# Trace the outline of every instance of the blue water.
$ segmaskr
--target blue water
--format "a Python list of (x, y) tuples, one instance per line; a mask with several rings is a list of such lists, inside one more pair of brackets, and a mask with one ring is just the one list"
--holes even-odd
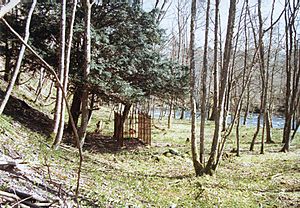
[[(277, 115), (273, 115), (272, 118), (272, 122), (273, 128), (276, 128), (283, 129), (284, 127), (285, 118), (283, 116)], [(246, 121), (246, 126), (249, 127), (257, 127), (258, 115), (257, 113), (252, 113), (254, 114), (249, 114)], [(157, 108), (154, 113), (154, 118), (159, 118), (160, 114), (160, 112)], [(189, 111), (185, 111), (185, 115), (184, 118), (186, 119), (190, 119), (190, 113)], [(179, 119), (181, 114), (181, 112), (180, 111), (176, 111), (176, 118)], [(200, 112), (197, 112), (196, 115), (197, 119), (200, 119)], [(228, 116), (227, 123), (231, 123), (231, 116)], [(242, 124), (244, 119), (242, 116), (240, 119), (240, 123)], [(261, 126), (263, 123), (263, 118), (261, 118)], [(300, 130), (300, 129), (298, 130), (299, 132)]]
[[(284, 126), (285, 118), (283, 116), (275, 115), (273, 116), (272, 117), (272, 122), (273, 128), (284, 128)], [(258, 114), (254, 113), (256, 114), (251, 114), (247, 117), (246, 122), (246, 126), (249, 127), (257, 126), (258, 118)], [(240, 123), (242, 124), (244, 120), (244, 117), (241, 117), (240, 119)], [(228, 116), (228, 123), (231, 123), (231, 116)], [(261, 118), (260, 120), (260, 124), (262, 127), (263, 123), (263, 118)]]

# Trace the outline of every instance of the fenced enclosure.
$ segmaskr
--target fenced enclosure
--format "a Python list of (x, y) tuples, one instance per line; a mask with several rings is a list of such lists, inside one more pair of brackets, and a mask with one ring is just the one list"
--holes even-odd
[(143, 113), (133, 109), (132, 108), (123, 122), (123, 117), (120, 113), (116, 112), (114, 114), (114, 136), (117, 140), (120, 146), (123, 146), (123, 142), (125, 138), (133, 139), (137, 139), (144, 143), (145, 144), (151, 145), (151, 116), (145, 113)]

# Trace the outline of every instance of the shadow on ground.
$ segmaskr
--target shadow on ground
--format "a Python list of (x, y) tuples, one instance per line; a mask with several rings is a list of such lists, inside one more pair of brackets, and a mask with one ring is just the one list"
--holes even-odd
[[(48, 116), (32, 107), (25, 102), (13, 96), (10, 96), (10, 98), (4, 110), (4, 114), (8, 116), (11, 116), (14, 120), (19, 122), (20, 123), (24, 126), (32, 130), (33, 131), (38, 132), (46, 136), (50, 136), (53, 124), (52, 125), (52, 121)], [(4, 97), (5, 93), (0, 89), (0, 99), (1, 103)]]
[(134, 150), (140, 147), (144, 147), (145, 145), (139, 140), (135, 138), (125, 139), (124, 140), (124, 146), (121, 148), (119, 147), (116, 139), (112, 137), (108, 136), (104, 136), (100, 134), (92, 133), (91, 133), (87, 135), (83, 149), (95, 153), (115, 153), (119, 152), (123, 150)]
[[(11, 95), (10, 98), (4, 110), (4, 114), (11, 117), (16, 121), (33, 131), (38, 132), (48, 137), (49, 137), (52, 131), (53, 127), (53, 122), (48, 116), (41, 112), (35, 109), (22, 100), (19, 99)], [(124, 150), (132, 150), (145, 145), (137, 139), (124, 139), (124, 146), (121, 148), (118, 147), (116, 139), (112, 138), (112, 137), (100, 135), (100, 134), (91, 133), (87, 135), (87, 136), (84, 148), (86, 150), (97, 153), (115, 153)], [(5, 93), (0, 89), (0, 101), (2, 102)], [(68, 138), (68, 140), (72, 140), (72, 138)]]

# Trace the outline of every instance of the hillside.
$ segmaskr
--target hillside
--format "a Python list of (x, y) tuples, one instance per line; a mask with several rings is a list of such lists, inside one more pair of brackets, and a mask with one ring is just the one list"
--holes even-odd
[(102, 207), (106, 208), (165, 207), (173, 208), (216, 207), (240, 207), (300, 208), (300, 47), (299, 43), (300, 1), (277, 1), (267, 2), (242, 0), (219, 1), (117, 0), (82, 0), (42, 1), (0, 0), (0, 207), (36, 208), (45, 207)]
[[(300, 207), (300, 149), (299, 134), (294, 140), (291, 147), (292, 151), (286, 154), (277, 152), (281, 146), (281, 130), (273, 130), (273, 136), (276, 143), (266, 145), (266, 154), (260, 155), (258, 151), (252, 152), (248, 151), (250, 139), (254, 129), (242, 127), (242, 148), (241, 157), (236, 157), (234, 153), (229, 152), (235, 147), (233, 136), (228, 142), (224, 159), (215, 176), (194, 177), (194, 172), (190, 154), (190, 144), (185, 142), (189, 134), (189, 120), (175, 120), (172, 128), (167, 130), (165, 120), (158, 124), (166, 130), (153, 129), (153, 145), (145, 146), (135, 140), (126, 141), (126, 147), (122, 149), (112, 149), (111, 128), (108, 117), (110, 110), (106, 107), (102, 107), (95, 115), (90, 127), (91, 133), (95, 123), (101, 118), (107, 123), (106, 131), (102, 135), (90, 133), (84, 150), (84, 161), (80, 184), (79, 204), (83, 207), (244, 207)], [(12, 205), (17, 204), (40, 207), (71, 207), (76, 205), (74, 192), (76, 184), (78, 163), (77, 149), (64, 143), (57, 151), (50, 148), (51, 142), (48, 137), (52, 121), (43, 113), (31, 107), (36, 105), (26, 99), (20, 100), (14, 97), (9, 104), (4, 115), (0, 117), (0, 144), (1, 162), (14, 162), (17, 166), (1, 166), (0, 175), (0, 203)], [(19, 192), (28, 194), (28, 200), (15, 197)], [(212, 124), (208, 123), (207, 128), (212, 129)], [(208, 135), (207, 148), (210, 139)]]

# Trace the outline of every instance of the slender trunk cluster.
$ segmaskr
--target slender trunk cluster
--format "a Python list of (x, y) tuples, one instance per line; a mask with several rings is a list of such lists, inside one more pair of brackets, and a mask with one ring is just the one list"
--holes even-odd
[[(75, 20), (76, 10), (77, 4), (77, 0), (73, 0), (73, 3), (68, 37), (66, 45), (66, 0), (62, 1), (61, 22), (61, 44), (60, 49), (61, 47), (60, 53), (61, 51), (60, 58), (60, 80), (63, 86), (63, 89), (58, 88), (57, 91), (56, 110), (55, 115), (55, 123), (53, 132), (55, 135), (55, 139), (53, 145), (54, 148), (57, 148), (60, 143), (61, 143), (64, 131), (65, 121), (64, 122), (65, 116), (65, 109), (66, 101), (62, 97), (62, 93), (67, 94), (69, 74), (70, 60), (72, 44), (73, 36), (73, 31)], [(70, 130), (72, 128), (70, 125)], [(69, 124), (71, 125), (71, 121)]]
[(228, 74), (230, 59), (231, 58), (232, 46), (233, 32), (235, 20), (236, 4), (236, 0), (231, 0), (230, 3), (226, 37), (223, 58), (223, 63), (220, 75), (220, 93), (219, 93), (217, 109), (215, 123), (215, 127), (213, 140), (210, 154), (209, 159), (207, 163), (205, 173), (211, 174), (217, 168), (219, 159), (222, 155), (222, 149), (218, 148), (221, 138), (222, 123), (224, 114), (224, 108), (225, 94), (228, 81)]
[(286, 75), (286, 83), (285, 90), (286, 88), (285, 99), (285, 122), (283, 134), (283, 142), (284, 144), (281, 150), (283, 152), (288, 152), (290, 149), (291, 136), (292, 122), (292, 118), (295, 113), (299, 105), (300, 85), (299, 87), (300, 74), (299, 41), (297, 38), (297, 33), (295, 25), (295, 18), (298, 12), (300, 1), (295, 2), (295, 0), (292, 5), (291, 2), (286, 0), (286, 4), (288, 8), (285, 12), (285, 23), (286, 49), (286, 65), (285, 69)]
[(206, 85), (207, 81), (208, 61), (208, 38), (210, 10), (210, 0), (207, 1), (206, 16), (205, 36), (205, 37), (203, 60), (202, 80), (201, 87), (202, 91), (201, 102), (201, 112), (200, 131), (200, 163), (203, 164), (204, 164), (205, 160), (204, 159), (204, 147), (205, 131), (204, 126), (205, 128), (206, 108), (206, 100), (207, 94)]
[[(60, 34), (60, 50), (59, 67), (59, 71), (58, 75), (59, 75), (60, 82), (64, 85), (63, 80), (64, 82), (65, 64), (65, 54), (66, 24), (66, 0), (63, 0), (61, 4)], [(56, 97), (56, 101), (54, 119), (54, 124), (53, 133), (55, 136), (54, 146), (58, 144), (62, 137), (63, 129), (58, 133), (59, 128), (63, 127), (64, 123), (64, 102), (62, 98), (62, 91), (58, 86), (57, 88)]]
[(219, 79), (218, 60), (218, 37), (219, 19), (219, 6), (220, 2), (219, 0), (215, 0), (215, 12), (214, 31), (214, 49), (213, 68), (213, 80), (214, 85), (213, 87), (214, 91), (213, 96), (213, 107), (212, 112), (210, 118), (210, 120), (215, 120), (216, 116), (217, 107), (218, 103), (219, 93)]

